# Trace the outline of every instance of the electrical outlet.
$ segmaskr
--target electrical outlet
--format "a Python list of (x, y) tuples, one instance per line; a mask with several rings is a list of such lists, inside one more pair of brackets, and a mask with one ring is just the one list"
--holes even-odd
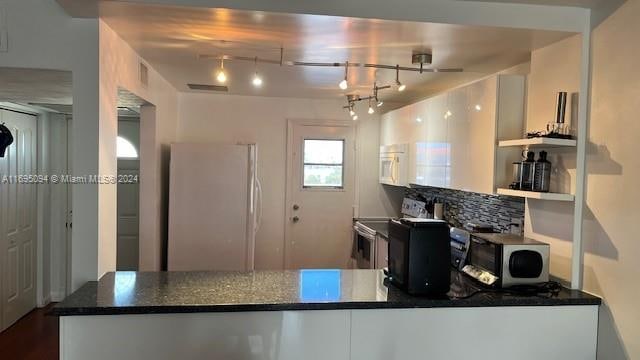
[(8, 37), (7, 30), (2, 28), (0, 28), (0, 52), (7, 52), (8, 50)]
[(8, 50), (8, 28), (7, 21), (6, 10), (2, 8), (0, 8), (0, 52), (7, 52)]
[(524, 233), (524, 219), (522, 218), (511, 218), (510, 229), (511, 234), (522, 236)]

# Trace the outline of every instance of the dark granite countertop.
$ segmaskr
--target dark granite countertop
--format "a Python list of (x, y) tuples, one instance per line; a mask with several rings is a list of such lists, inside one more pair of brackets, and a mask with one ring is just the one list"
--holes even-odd
[(519, 296), (502, 293), (482, 292), (466, 298), (478, 289), (473, 281), (452, 268), (452, 286), (448, 295), (437, 297), (419, 297), (411, 296), (387, 283), (382, 270), (309, 270), (293, 271), (215, 272), (109, 272), (98, 281), (89, 282), (53, 308), (52, 313), (59, 316), (208, 312), (308, 310), (411, 308), (456, 307), (592, 305), (600, 305), (600, 298), (578, 291), (563, 289), (556, 295), (550, 297), (536, 296)]

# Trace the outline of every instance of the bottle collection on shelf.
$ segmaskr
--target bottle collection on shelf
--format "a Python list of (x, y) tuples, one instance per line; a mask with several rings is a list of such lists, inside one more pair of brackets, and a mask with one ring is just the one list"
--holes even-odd
[(532, 151), (526, 151), (526, 156), (524, 156), (522, 161), (516, 162), (513, 163), (513, 173), (514, 177), (512, 182), (509, 187), (515, 190), (520, 190), (540, 192), (549, 192), (550, 177), (551, 171), (551, 163), (547, 159), (547, 151), (540, 151), (537, 161), (535, 158), (535, 153)]

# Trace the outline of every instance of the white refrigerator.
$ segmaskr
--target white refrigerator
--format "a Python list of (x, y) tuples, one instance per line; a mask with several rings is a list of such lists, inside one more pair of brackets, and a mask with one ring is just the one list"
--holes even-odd
[(257, 148), (256, 144), (238, 145), (191, 143), (175, 143), (171, 145), (168, 246), (168, 271), (214, 270), (229, 271), (236, 270), (241, 271), (254, 270), (255, 235), (260, 225), (261, 211), (261, 187), (257, 175)]

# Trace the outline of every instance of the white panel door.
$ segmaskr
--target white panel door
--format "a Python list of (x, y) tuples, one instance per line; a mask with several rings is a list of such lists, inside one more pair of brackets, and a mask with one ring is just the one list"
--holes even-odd
[(3, 330), (36, 307), (36, 185), (22, 184), (12, 181), (14, 176), (36, 174), (37, 170), (36, 157), (37, 120), (35, 116), (4, 110), (0, 110), (2, 114), (2, 120), (12, 133), (15, 141), (7, 150), (4, 157), (0, 159), (0, 177), (5, 179), (0, 185), (0, 227), (2, 239), (1, 246), (1, 260), (3, 320), (2, 325)]
[[(119, 271), (133, 271), (138, 270), (139, 248), (139, 186), (137, 182), (129, 182), (128, 181), (117, 184), (117, 246), (116, 269)], [(138, 160), (118, 160), (118, 176), (123, 176), (128, 179), (139, 178), (139, 164)]]
[(349, 268), (352, 246), (352, 230), (353, 208), (355, 201), (355, 159), (354, 128), (351, 123), (340, 123), (320, 125), (292, 121), (289, 125), (287, 161), (287, 212), (285, 258), (286, 267), (291, 269), (310, 268)]

